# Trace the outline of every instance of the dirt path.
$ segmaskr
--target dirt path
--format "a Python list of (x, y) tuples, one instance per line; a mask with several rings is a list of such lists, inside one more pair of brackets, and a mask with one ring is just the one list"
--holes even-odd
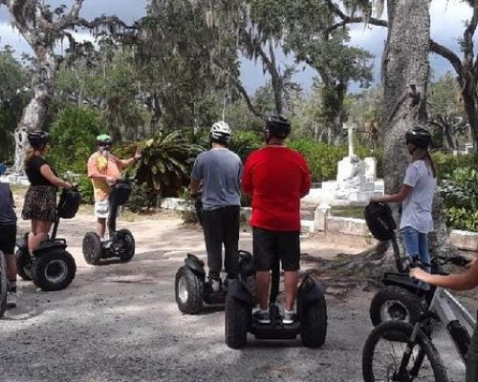
[[(346, 297), (327, 295), (329, 323), (327, 341), (321, 349), (313, 350), (302, 347), (300, 341), (278, 342), (260, 342), (250, 337), (247, 348), (240, 351), (230, 350), (224, 343), (224, 312), (220, 309), (208, 309), (200, 316), (184, 316), (178, 311), (174, 297), (174, 276), (186, 253), (191, 252), (204, 256), (204, 248), (201, 230), (184, 226), (174, 214), (166, 214), (159, 219), (129, 223), (119, 222), (119, 228), (128, 225), (137, 239), (137, 255), (129, 264), (114, 264), (92, 267), (85, 263), (81, 254), (81, 238), (92, 226), (91, 216), (83, 215), (62, 224), (59, 235), (66, 238), (78, 265), (77, 277), (68, 289), (54, 293), (41, 293), (31, 283), (21, 282), (21, 293), (18, 309), (7, 312), (6, 319), (0, 322), (0, 341), (2, 352), (0, 360), (0, 382), (49, 381), (76, 381), (81, 382), (118, 381), (304, 381), (361, 382), (361, 351), (366, 338), (372, 328), (368, 318), (368, 307), (373, 293), (360, 290), (351, 291)], [(331, 257), (340, 252), (355, 252), (353, 248), (331, 248), (314, 239), (303, 238), (302, 249), (312, 255)], [(446, 346), (446, 363), (451, 381), (463, 381), (463, 367), (451, 346)], [(251, 235), (245, 232), (241, 236), (241, 248), (251, 250)], [(445, 344), (443, 334), (438, 334), (439, 347)]]

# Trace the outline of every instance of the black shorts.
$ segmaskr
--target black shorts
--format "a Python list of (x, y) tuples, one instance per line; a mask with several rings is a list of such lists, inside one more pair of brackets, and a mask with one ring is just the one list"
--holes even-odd
[(267, 271), (271, 270), (271, 265), (275, 256), (278, 256), (282, 264), (283, 271), (296, 271), (300, 269), (300, 231), (272, 231), (259, 228), (253, 226), (253, 252), (254, 266), (256, 271)]
[(16, 241), (17, 225), (0, 225), (0, 251), (7, 255), (13, 255), (14, 253)]

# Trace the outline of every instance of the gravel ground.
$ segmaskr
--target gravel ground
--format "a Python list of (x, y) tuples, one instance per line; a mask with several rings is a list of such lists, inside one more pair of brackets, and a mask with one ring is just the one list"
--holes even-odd
[[(7, 312), (5, 319), (0, 322), (0, 342), (2, 351), (0, 361), (0, 381), (10, 382), (37, 381), (79, 381), (83, 382), (118, 381), (311, 381), (350, 382), (361, 381), (361, 354), (364, 342), (372, 328), (368, 316), (368, 309), (373, 293), (356, 289), (348, 292), (346, 296), (335, 293), (327, 295), (329, 323), (327, 340), (322, 348), (315, 350), (304, 348), (299, 340), (284, 342), (258, 341), (250, 336), (247, 348), (240, 351), (229, 349), (224, 342), (224, 314), (222, 309), (210, 307), (198, 316), (183, 316), (177, 308), (174, 297), (174, 275), (188, 251), (204, 256), (202, 235), (199, 230), (182, 226), (176, 216), (168, 214), (157, 220), (118, 224), (120, 228), (126, 225), (133, 231), (137, 242), (137, 256), (128, 264), (111, 263), (95, 267), (87, 266), (81, 256), (81, 239), (85, 231), (92, 228), (91, 217), (83, 215), (62, 224), (59, 234), (67, 239), (78, 266), (77, 277), (68, 289), (53, 293), (39, 292), (31, 283), (20, 282), (19, 308)], [(464, 381), (463, 365), (441, 330), (437, 338), (451, 381)], [(340, 252), (352, 252), (357, 249), (330, 247), (311, 238), (303, 240), (303, 246), (310, 255), (331, 257)], [(241, 235), (241, 248), (251, 250), (251, 237), (248, 232)]]

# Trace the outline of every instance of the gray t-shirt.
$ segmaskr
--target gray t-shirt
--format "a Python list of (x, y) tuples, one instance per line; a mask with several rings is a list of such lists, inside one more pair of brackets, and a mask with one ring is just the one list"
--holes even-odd
[(194, 164), (191, 179), (198, 181), (202, 181), (202, 201), (204, 210), (212, 210), (223, 207), (230, 206), (240, 206), (240, 180), (242, 176), (243, 166), (239, 156), (226, 148), (214, 148), (198, 155)]
[(432, 206), (433, 198), (437, 183), (437, 179), (433, 177), (433, 173), (423, 160), (418, 160), (413, 162), (408, 166), (404, 180), (404, 184), (413, 188), (411, 192), (402, 204), (402, 211), (400, 228), (411, 227), (422, 233), (426, 233), (433, 231)]
[(10, 188), (8, 184), (0, 182), (0, 225), (16, 225), (17, 218), (14, 209), (13, 210), (14, 204), (13, 197)]

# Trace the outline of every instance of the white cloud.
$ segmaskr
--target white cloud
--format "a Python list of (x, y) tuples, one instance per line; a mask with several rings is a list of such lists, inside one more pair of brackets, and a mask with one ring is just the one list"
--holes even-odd
[[(10, 23), (0, 22), (0, 42), (1, 46), (9, 45), (13, 47), (18, 58), (20, 57), (22, 53), (32, 54), (32, 51), (28, 44), (20, 33)], [(72, 35), (77, 42), (89, 41), (93, 43), (95, 42), (95, 38), (91, 34), (87, 32), (73, 32)], [(55, 49), (56, 53), (59, 54), (63, 53), (63, 51), (69, 47), (69, 43), (67, 39), (63, 41), (58, 43)]]

